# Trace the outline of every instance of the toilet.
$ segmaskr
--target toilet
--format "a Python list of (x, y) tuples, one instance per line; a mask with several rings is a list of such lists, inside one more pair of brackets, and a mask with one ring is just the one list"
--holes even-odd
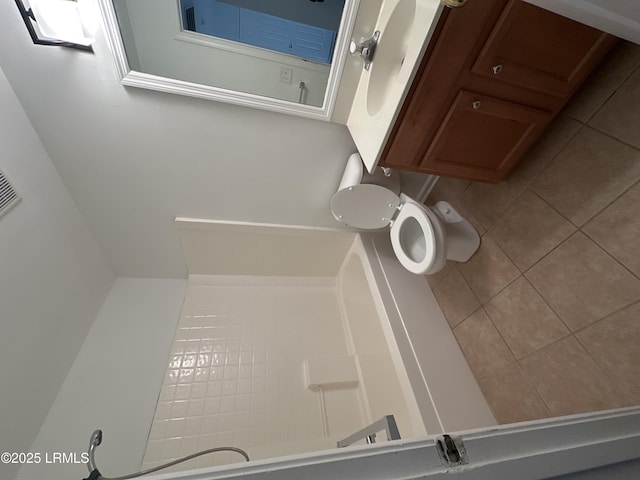
[(390, 236), (393, 249), (400, 263), (409, 271), (415, 274), (433, 274), (442, 269), (447, 259), (463, 262), (467, 261), (479, 247), (480, 239), (476, 231), (448, 202), (440, 201), (430, 208), (401, 192), (400, 179), (396, 172), (377, 168), (374, 174), (366, 173), (360, 155), (356, 153), (349, 158), (338, 190), (331, 199), (331, 210), (336, 220), (355, 228), (369, 230), (380, 230), (390, 227)]

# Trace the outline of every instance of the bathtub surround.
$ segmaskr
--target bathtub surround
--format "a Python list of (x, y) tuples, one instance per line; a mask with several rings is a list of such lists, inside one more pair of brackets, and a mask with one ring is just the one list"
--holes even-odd
[[(334, 278), (291, 277), (221, 276), (192, 275), (159, 398), (142, 468), (147, 468), (202, 449), (231, 445), (245, 449), (253, 460), (334, 447), (338, 439), (365, 426), (358, 388), (330, 389), (325, 392), (330, 437), (323, 437), (318, 394), (306, 388), (303, 365), (307, 357), (348, 355), (348, 351), (338, 307)], [(177, 466), (176, 470), (241, 462), (242, 458), (232, 453), (223, 453), (201, 457), (190, 464)]]
[[(246, 449), (253, 460), (332, 449), (337, 442), (389, 414), (394, 416), (403, 439), (420, 438), (427, 434), (496, 424), (449, 328), (423, 278), (401, 268), (392, 252), (388, 235), (359, 235), (339, 230), (309, 230), (281, 226), (232, 223), (181, 218), (177, 223), (189, 269), (225, 271), (225, 275), (190, 274), (186, 299), (169, 358), (142, 466), (146, 469), (202, 449), (231, 445)], [(180, 470), (242, 462), (236, 455), (223, 453), (202, 457), (173, 469)], [(346, 376), (342, 372), (332, 373), (341, 361), (356, 368)], [(434, 359), (447, 355), (447, 375)], [(216, 256), (217, 249), (230, 252), (229, 259)], [(316, 385), (319, 373), (322, 378), (322, 389)]]
[(640, 404), (640, 326), (638, 309), (640, 305), (640, 271), (637, 260), (640, 249), (640, 210), (638, 204), (640, 188), (640, 141), (636, 138), (640, 125), (640, 46), (624, 43), (618, 46), (589, 80), (508, 181), (495, 186), (442, 178), (431, 199), (441, 197), (455, 203), (483, 234), (480, 251), (466, 264), (449, 264), (441, 274), (428, 279), (499, 423), (505, 423)]
[[(2, 389), (0, 400), (0, 451), (28, 451), (106, 295), (114, 279), (105, 257), (65, 187), (7, 80), (0, 69), (0, 167), (23, 200), (0, 219), (0, 382)], [(16, 475), (19, 465), (2, 463), (0, 467), (0, 477), (10, 479)], [(17, 11), (13, 2), (8, 6)]]

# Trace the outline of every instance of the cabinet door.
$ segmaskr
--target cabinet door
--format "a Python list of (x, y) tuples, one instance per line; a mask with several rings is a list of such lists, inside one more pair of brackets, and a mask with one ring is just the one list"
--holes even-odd
[(473, 74), (491, 77), (500, 81), (563, 97), (569, 94), (574, 88), (587, 74), (601, 57), (603, 43), (612, 43), (614, 39), (605, 33), (519, 0), (513, 0), (506, 7), (483, 48), (472, 69)]
[(522, 155), (538, 137), (551, 119), (551, 113), (508, 102), (467, 91), (460, 91), (446, 116), (420, 165), (420, 170), (426, 172), (483, 181), (497, 182), (505, 178)]

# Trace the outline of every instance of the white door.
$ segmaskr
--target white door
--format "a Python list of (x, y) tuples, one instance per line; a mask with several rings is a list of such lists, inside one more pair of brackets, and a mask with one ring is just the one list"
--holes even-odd
[[(497, 480), (510, 479), (525, 480), (553, 478), (562, 475), (569, 475), (567, 479), (640, 479), (640, 407), (499, 426), (466, 432), (451, 433), (449, 459), (459, 464), (448, 464), (442, 451), (448, 449), (442, 436), (345, 448), (217, 468), (208, 472), (202, 470), (162, 476), (163, 479), (206, 480), (241, 478), (251, 480), (318, 480), (333, 479), (366, 480), (399, 479), (450, 479)], [(437, 448), (439, 442), (444, 448)]]

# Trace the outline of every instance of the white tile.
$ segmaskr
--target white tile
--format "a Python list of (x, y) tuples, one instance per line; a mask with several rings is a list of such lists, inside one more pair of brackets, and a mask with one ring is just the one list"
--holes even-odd
[(210, 397), (205, 399), (204, 413), (205, 415), (212, 414), (216, 414), (220, 412), (220, 408), (221, 398), (219, 397)]
[(215, 381), (211, 382), (208, 382), (207, 387), (207, 396), (208, 398), (220, 396), (222, 393), (222, 381)]
[(223, 413), (227, 413), (234, 412), (235, 410), (235, 405), (236, 399), (234, 395), (230, 395), (232, 396), (225, 396), (221, 397), (220, 406), (220, 412)]
[(183, 437), (182, 441), (180, 456), (185, 456), (190, 455), (198, 451), (199, 437), (197, 436), (199, 432), (193, 436)]
[(187, 416), (187, 412), (189, 401), (187, 400), (179, 400), (173, 402), (171, 409), (171, 413), (170, 418), (183, 418)]
[(235, 429), (235, 413), (221, 413), (219, 419), (219, 428), (221, 432), (233, 432)]
[(159, 440), (166, 438), (166, 431), (168, 420), (154, 420), (150, 433), (149, 438), (150, 441)]
[(200, 434), (203, 421), (203, 417), (190, 417), (185, 420), (184, 429), (183, 433), (185, 437), (192, 436), (196, 436)]
[(171, 414), (172, 406), (173, 402), (167, 401), (159, 401), (156, 408), (155, 419), (158, 420), (165, 420), (170, 418)]
[(165, 401), (173, 400), (176, 390), (176, 385), (170, 384), (163, 384), (163, 385), (161, 389), (159, 400), (163, 401), (167, 400)]
[[(305, 388), (301, 366), (305, 358), (312, 354), (344, 354), (348, 353), (333, 280), (329, 282), (299, 282), (289, 279), (284, 283), (270, 279), (234, 279), (216, 278), (213, 286), (191, 286), (188, 291), (183, 313), (174, 343), (162, 392), (162, 405), (156, 410), (155, 422), (159, 422), (158, 415), (166, 417), (169, 406), (171, 422), (154, 425), (155, 450), (168, 458), (197, 449), (236, 444), (265, 446), (277, 442), (293, 444), (296, 440), (322, 434), (317, 395)], [(238, 462), (237, 456), (231, 455), (201, 460), (197, 465), (216, 465), (226, 462)], [(357, 410), (357, 406), (344, 406), (349, 413), (339, 414), (340, 422)], [(145, 457), (146, 462), (154, 461)]]
[(144, 462), (155, 462), (161, 457), (164, 441), (154, 441), (156, 440), (148, 442), (144, 457)]
[(249, 378), (242, 378), (237, 381), (237, 393), (240, 394), (247, 394), (251, 393), (252, 389), (252, 380)]
[(192, 384), (180, 384), (175, 386), (175, 390), (174, 399), (177, 400), (188, 400), (191, 396), (191, 394)]
[(199, 383), (203, 383), (208, 381), (210, 377), (210, 369), (208, 368), (198, 368), (200, 367), (196, 368), (195, 367), (193, 381)]
[(179, 438), (184, 436), (184, 432), (185, 420), (184, 418), (174, 418), (169, 420), (167, 424), (166, 433), (166, 438)]
[(190, 398), (193, 399), (203, 398), (206, 396), (207, 390), (207, 383), (204, 381), (200, 383), (196, 383), (192, 384)]
[(219, 431), (219, 414), (213, 415), (205, 415), (202, 419), (201, 430), (203, 434), (215, 433)]
[(225, 379), (222, 383), (222, 395), (235, 395), (237, 392), (237, 380), (232, 379), (230, 380)]
[(199, 416), (203, 415), (204, 411), (205, 404), (205, 400), (201, 398), (197, 399), (191, 398), (188, 403), (187, 416), (190, 417)]

